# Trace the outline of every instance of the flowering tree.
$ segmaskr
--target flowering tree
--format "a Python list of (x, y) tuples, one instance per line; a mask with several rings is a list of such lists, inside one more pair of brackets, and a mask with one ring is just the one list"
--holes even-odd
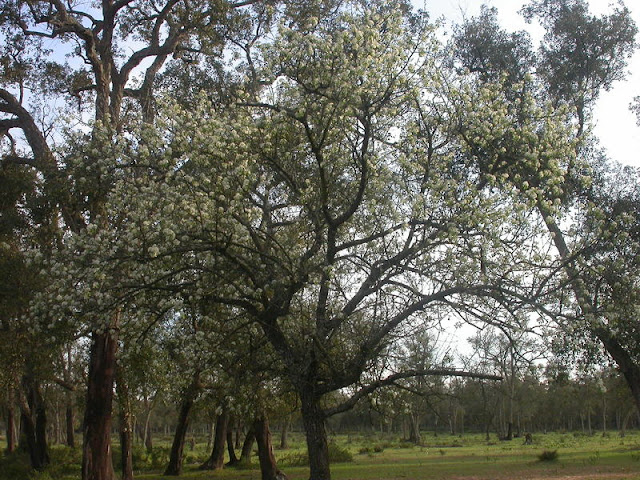
[[(640, 365), (638, 361), (638, 339), (635, 295), (637, 242), (633, 235), (637, 225), (636, 196), (637, 183), (630, 171), (625, 174), (624, 187), (616, 187), (613, 179), (622, 180), (615, 167), (606, 165), (588, 129), (592, 106), (601, 91), (609, 89), (614, 81), (623, 78), (627, 59), (634, 52), (637, 29), (626, 7), (621, 4), (608, 15), (594, 17), (589, 14), (586, 2), (579, 0), (568, 2), (547, 0), (532, 2), (522, 10), (528, 20), (538, 19), (547, 31), (540, 50), (534, 76), (526, 77), (527, 70), (533, 76), (532, 66), (509, 64), (510, 69), (524, 68), (520, 75), (524, 82), (510, 82), (510, 70), (494, 61), (485, 62), (483, 68), (493, 72), (493, 78), (503, 76), (501, 95), (511, 99), (516, 92), (539, 90), (551, 104), (565, 108), (569, 115), (565, 121), (575, 140), (574, 152), (560, 151), (524, 170), (514, 167), (527, 151), (514, 157), (509, 147), (514, 137), (499, 129), (497, 136), (483, 127), (474, 135), (465, 135), (473, 155), (483, 158), (483, 173), (492, 181), (498, 177), (501, 188), (516, 189), (527, 196), (545, 223), (548, 234), (555, 247), (564, 280), (574, 295), (575, 303), (568, 308), (580, 311), (568, 324), (569, 330), (585, 332), (599, 341), (624, 375), (640, 408)], [(487, 71), (477, 72), (478, 58), (499, 58), (498, 52), (505, 51), (503, 58), (513, 58), (524, 43), (506, 42), (507, 35), (498, 27), (495, 15), (485, 13), (483, 35), (478, 35), (477, 20), (472, 20), (461, 30), (458, 40), (460, 64), (477, 74), (477, 80), (486, 85)], [(553, 165), (556, 181), (550, 181), (537, 167), (547, 162)], [(558, 320), (567, 317), (566, 299), (557, 298)], [(501, 118), (506, 121), (519, 123), (517, 108)], [(491, 41), (486, 41), (490, 31), (494, 32)], [(492, 111), (500, 112), (496, 105)]]
[[(128, 249), (122, 259), (132, 266), (126, 283), (117, 281), (103, 292), (118, 292), (128, 298), (135, 292), (177, 292), (205, 312), (215, 304), (242, 311), (278, 355), (279, 372), (300, 396), (313, 480), (330, 478), (325, 421), (328, 416), (348, 409), (373, 390), (402, 378), (432, 374), (471, 375), (447, 369), (374, 370), (384, 349), (412, 327), (430, 328), (430, 313), (473, 303), (476, 296), (492, 296), (498, 304), (520, 294), (525, 265), (516, 249), (531, 233), (527, 225), (527, 202), (498, 190), (478, 177), (480, 158), (470, 153), (457, 126), (462, 121), (471, 128), (491, 129), (505, 112), (491, 101), (494, 90), (484, 89), (478, 107), (473, 105), (470, 89), (441, 63), (433, 30), (424, 17), (410, 14), (408, 5), (377, 2), (371, 5), (349, 4), (321, 18), (309, 18), (303, 30), (282, 27), (273, 41), (265, 44), (246, 66), (250, 85), (236, 92), (236, 101), (218, 105), (206, 99), (187, 111), (172, 105), (152, 129), (141, 129), (139, 138), (122, 151), (128, 163), (141, 166), (136, 175), (124, 177), (111, 197), (110, 211), (122, 211), (125, 218), (112, 238), (87, 238), (83, 247), (108, 252), (108, 245), (123, 244)], [(524, 152), (522, 169), (571, 147), (562, 123), (557, 121), (552, 110), (538, 107), (532, 97), (525, 96), (521, 125), (512, 126), (512, 153)], [(538, 166), (552, 184), (556, 169), (546, 163)], [(523, 291), (545, 290), (534, 275)], [(351, 392), (341, 403), (331, 403), (334, 391)]]

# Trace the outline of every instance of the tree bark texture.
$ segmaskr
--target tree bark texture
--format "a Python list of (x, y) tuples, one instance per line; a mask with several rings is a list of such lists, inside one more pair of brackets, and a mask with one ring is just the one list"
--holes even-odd
[(328, 450), (328, 444), (325, 421), (325, 416), (319, 404), (319, 399), (308, 393), (304, 392), (301, 396), (301, 405), (302, 417), (305, 430), (310, 466), (310, 480), (331, 480)]
[(86, 410), (84, 420), (83, 458), (82, 463), (82, 480), (115, 480), (112, 461), (111, 438), (113, 391), (116, 361), (117, 341), (111, 331), (93, 332), (92, 343), (90, 353), (86, 405)]
[(241, 453), (240, 462), (245, 465), (251, 464), (251, 458), (256, 436), (252, 425), (247, 432), (242, 446)]
[(272, 438), (268, 422), (266, 415), (261, 415), (253, 421), (253, 428), (258, 447), (258, 451), (262, 480), (287, 480), (286, 475), (277, 468), (275, 457), (273, 453)]
[(199, 467), (202, 470), (213, 470), (222, 469), (224, 466), (224, 456), (226, 440), (226, 431), (228, 426), (229, 416), (229, 411), (225, 408), (220, 415), (218, 415), (216, 422), (214, 442), (212, 452), (208, 460)]

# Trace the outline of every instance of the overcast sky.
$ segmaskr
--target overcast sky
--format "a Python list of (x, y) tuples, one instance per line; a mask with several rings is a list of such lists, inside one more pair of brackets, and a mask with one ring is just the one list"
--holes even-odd
[[(640, 167), (640, 127), (636, 123), (636, 117), (629, 109), (629, 105), (635, 96), (640, 96), (640, 50), (637, 50), (629, 65), (630, 72), (626, 81), (616, 83), (611, 91), (602, 93), (594, 112), (595, 132), (613, 160)], [(413, 0), (414, 5), (427, 10), (434, 18), (444, 16), (448, 22), (459, 22), (465, 17), (477, 15), (482, 4), (498, 8), (500, 22), (506, 29), (511, 31), (524, 29), (529, 31), (534, 39), (541, 37), (541, 29), (525, 23), (518, 11), (527, 2), (519, 0)], [(617, 2), (610, 0), (588, 0), (591, 13), (599, 15), (611, 11)], [(626, 0), (625, 3), (631, 12), (636, 23), (640, 28), (640, 2), (636, 0)]]

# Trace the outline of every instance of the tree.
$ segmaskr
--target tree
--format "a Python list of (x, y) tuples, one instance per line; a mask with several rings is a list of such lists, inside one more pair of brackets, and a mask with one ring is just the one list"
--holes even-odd
[[(374, 389), (406, 377), (433, 374), (469, 374), (445, 369), (399, 371), (367, 382), (362, 373), (377, 363), (380, 353), (411, 325), (430, 328), (428, 310), (458, 306), (475, 295), (496, 295), (519, 282), (517, 269), (483, 269), (483, 260), (510, 257), (480, 254), (519, 244), (524, 209), (519, 203), (477, 181), (477, 158), (452, 140), (463, 95), (457, 90), (448, 91), (434, 66), (438, 58), (433, 48), (434, 40), (425, 19), (387, 4), (353, 5), (312, 21), (303, 32), (285, 28), (252, 64), (262, 87), (258, 93), (250, 88), (237, 102), (214, 111), (207, 102), (188, 112), (171, 110), (165, 135), (144, 144), (153, 146), (153, 154), (144, 154), (144, 160), (159, 170), (144, 173), (144, 189), (131, 186), (132, 205), (154, 205), (128, 215), (154, 224), (156, 231), (171, 228), (175, 243), (144, 243), (139, 232), (130, 232), (149, 254), (144, 260), (160, 264), (173, 257), (173, 271), (162, 278), (169, 288), (188, 287), (188, 294), (204, 304), (221, 304), (244, 311), (278, 355), (282, 374), (299, 394), (311, 463), (311, 478), (330, 478), (325, 421), (328, 416), (346, 410)], [(529, 99), (522, 114), (535, 135), (511, 148), (543, 150), (553, 144), (570, 145), (551, 114)], [(341, 404), (328, 404), (333, 392), (350, 387), (352, 395)], [(478, 122), (488, 112), (468, 105), (464, 112)], [(186, 270), (194, 273), (188, 286), (180, 281)], [(543, 164), (541, 171), (552, 177), (554, 170)], [(535, 131), (544, 118), (549, 129)], [(140, 203), (140, 195), (152, 195)]]
[[(94, 8), (75, 2), (46, 1), (19, 1), (3, 2), (0, 12), (0, 25), (7, 40), (2, 52), (3, 75), (0, 90), (0, 105), (3, 139), (8, 139), (9, 147), (2, 157), (3, 166), (13, 164), (27, 167), (41, 175), (44, 191), (50, 204), (59, 208), (65, 229), (72, 234), (82, 233), (89, 227), (101, 230), (109, 227), (109, 213), (104, 207), (118, 167), (117, 159), (109, 153), (118, 136), (125, 130), (132, 111), (139, 111), (147, 123), (153, 120), (156, 85), (159, 73), (170, 55), (188, 56), (204, 53), (219, 55), (229, 36), (226, 27), (233, 24), (237, 34), (246, 26), (252, 27), (250, 17), (266, 18), (266, 10), (260, 5), (249, 13), (252, 4), (262, 4), (256, 1), (191, 3), (179, 0), (155, 1), (102, 1)], [(113, 479), (110, 455), (110, 432), (114, 376), (118, 344), (117, 333), (124, 321), (118, 308), (114, 308), (108, 320), (85, 317), (91, 342), (83, 452), (83, 479)], [(78, 156), (73, 164), (57, 155), (52, 146), (57, 137), (47, 130), (55, 123), (55, 112), (47, 112), (46, 97), (62, 97), (83, 107), (96, 121), (90, 124), (83, 155)], [(42, 46), (45, 39), (47, 44), (73, 45), (69, 52), (75, 61), (64, 63)], [(17, 142), (10, 131), (19, 131), (23, 137)], [(46, 124), (39, 125), (38, 118), (43, 111)], [(140, 75), (140, 82), (133, 76)]]
[[(539, 53), (536, 74), (551, 101), (556, 105), (566, 105), (571, 115), (566, 121), (576, 140), (574, 153), (557, 151), (551, 158), (540, 157), (539, 162), (552, 162), (561, 182), (548, 182), (536, 169), (522, 170), (513, 167), (516, 157), (503, 151), (503, 145), (512, 141), (512, 136), (502, 129), (497, 136), (487, 132), (466, 136), (471, 152), (484, 158), (483, 172), (491, 179), (501, 177), (502, 188), (513, 188), (530, 197), (546, 227), (557, 252), (567, 285), (571, 288), (580, 314), (571, 324), (576, 330), (582, 328), (598, 339), (626, 377), (639, 407), (640, 403), (639, 387), (640, 372), (632, 345), (627, 344), (628, 335), (620, 336), (613, 326), (623, 314), (600, 310), (599, 285), (603, 281), (588, 264), (594, 247), (602, 252), (602, 247), (618, 249), (609, 239), (613, 236), (608, 227), (593, 233), (594, 245), (588, 237), (573, 238), (561, 227), (563, 219), (571, 219), (572, 207), (589, 217), (594, 216), (604, 220), (607, 208), (612, 202), (602, 195), (611, 186), (598, 172), (599, 155), (593, 155), (594, 149), (587, 128), (591, 108), (601, 89), (608, 89), (614, 81), (623, 78), (627, 59), (635, 48), (634, 38), (637, 30), (628, 11), (622, 4), (610, 15), (598, 18), (589, 15), (586, 3), (582, 1), (561, 2), (549, 0), (531, 2), (523, 11), (528, 19), (538, 18), (547, 32)], [(502, 83), (506, 95), (511, 96), (514, 89), (535, 89), (536, 85), (526, 81), (519, 84)], [(558, 318), (564, 317), (568, 311), (560, 300)], [(496, 48), (510, 49), (509, 44), (495, 42)], [(511, 115), (518, 124), (518, 114), (515, 110)]]

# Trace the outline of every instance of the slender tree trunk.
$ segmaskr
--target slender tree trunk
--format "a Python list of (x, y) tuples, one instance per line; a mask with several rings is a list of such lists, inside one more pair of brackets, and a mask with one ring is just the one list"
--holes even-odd
[(184, 395), (180, 409), (177, 425), (171, 450), (169, 463), (164, 473), (166, 475), (171, 475), (176, 476), (181, 474), (183, 462), (183, 454), (186, 437), (189, 426), (190, 412), (200, 389), (199, 372), (195, 372), (194, 376), (191, 384)]
[(233, 435), (234, 431), (230, 428), (227, 428), (226, 437), (227, 448), (229, 459), (227, 465), (232, 466), (236, 465), (240, 462), (235, 453)]
[(215, 420), (212, 420), (209, 424), (209, 429), (207, 441), (206, 449), (209, 450), (211, 449), (214, 441), (215, 431)]
[(254, 444), (256, 439), (255, 432), (252, 425), (247, 432), (242, 446), (240, 461), (243, 465), (247, 465), (251, 464), (251, 458)]
[(235, 433), (235, 449), (238, 450), (240, 449), (242, 445), (241, 442), (242, 424), (239, 420), (236, 424)]
[(122, 378), (119, 378), (117, 382), (117, 392), (119, 399), (119, 431), (121, 450), (121, 464), (122, 480), (133, 480), (133, 466), (132, 453), (133, 435), (130, 404), (128, 386)]
[(74, 425), (75, 421), (74, 408), (68, 399), (67, 401), (66, 411), (65, 415), (66, 433), (66, 445), (72, 448), (75, 448), (75, 434)]
[(7, 407), (6, 424), (7, 453), (14, 453), (16, 449), (16, 442), (17, 438), (16, 434), (15, 411), (12, 389), (10, 389), (8, 403)]
[(287, 480), (286, 474), (278, 470), (273, 450), (270, 431), (267, 417), (263, 414), (256, 418), (252, 425), (255, 432), (255, 436), (258, 447), (258, 451), (262, 480)]
[(82, 480), (115, 480), (112, 461), (111, 436), (113, 391), (117, 348), (117, 338), (108, 330), (104, 332), (94, 332), (92, 336), (92, 343), (90, 352), (86, 407), (84, 422), (83, 455), (82, 466)]
[(602, 403), (602, 407), (603, 405), (602, 412), (602, 420), (603, 424), (602, 428), (603, 430), (603, 434), (602, 432), (603, 437), (606, 436), (607, 430), (607, 409), (606, 396), (603, 392)]
[(150, 420), (154, 405), (155, 399), (151, 402), (145, 395), (144, 400), (145, 408), (146, 412), (145, 417), (143, 439), (145, 448), (148, 453), (151, 453), (153, 449), (152, 434), (150, 427)]
[(150, 421), (151, 411), (149, 411), (146, 416), (144, 430), (144, 442), (145, 448), (148, 453), (151, 453), (153, 449), (153, 445), (152, 434), (150, 426)]
[(226, 439), (226, 431), (228, 426), (229, 416), (228, 409), (225, 407), (222, 412), (217, 418), (215, 432), (214, 443), (211, 455), (199, 468), (201, 470), (213, 470), (222, 469), (224, 466), (224, 455)]
[(327, 437), (324, 412), (322, 410), (319, 403), (319, 399), (314, 397), (312, 393), (303, 390), (301, 397), (301, 411), (305, 430), (310, 466), (310, 480), (329, 480), (331, 479)]

